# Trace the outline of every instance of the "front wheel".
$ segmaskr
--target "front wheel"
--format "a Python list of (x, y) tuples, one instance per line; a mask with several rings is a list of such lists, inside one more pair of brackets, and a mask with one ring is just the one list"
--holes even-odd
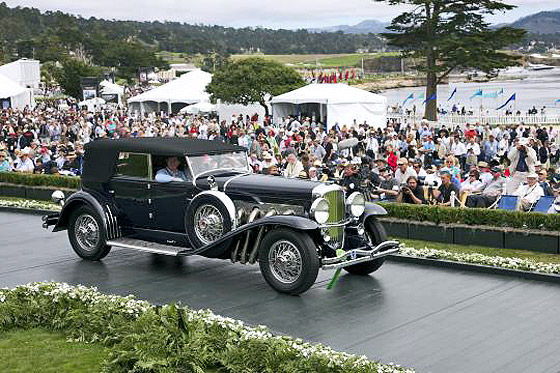
[(68, 233), (69, 239), (73, 249), (77, 255), (84, 259), (95, 261), (99, 260), (106, 256), (112, 247), (106, 245), (106, 231), (102, 220), (98, 213), (92, 208), (88, 206), (81, 206), (71, 213), (69, 218)]
[[(369, 218), (366, 222), (365, 227), (366, 232), (372, 245), (378, 245), (387, 240), (386, 232), (383, 226), (377, 219), (373, 218)], [(343, 268), (348, 272), (357, 275), (368, 275), (376, 271), (384, 264), (385, 258), (380, 258), (375, 260), (367, 262), (357, 264)]]
[(320, 264), (316, 246), (308, 234), (288, 229), (278, 229), (268, 233), (261, 242), (259, 249), (259, 264), (261, 272), (269, 285), (279, 292), (294, 295), (300, 294), (308, 290), (314, 283), (317, 277)]

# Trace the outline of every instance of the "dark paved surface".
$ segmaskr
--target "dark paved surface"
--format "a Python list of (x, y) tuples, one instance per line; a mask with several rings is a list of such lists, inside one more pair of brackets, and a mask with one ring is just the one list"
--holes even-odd
[(416, 368), (420, 372), (559, 372), (560, 365), (560, 286), (555, 284), (401, 263), (387, 263), (373, 277), (342, 276), (334, 290), (326, 291), (325, 286), (333, 272), (321, 272), (318, 281), (310, 291), (299, 297), (279, 295), (265, 284), (257, 267), (195, 257), (180, 260), (115, 249), (103, 262), (93, 263), (80, 260), (71, 250), (65, 232), (54, 234), (40, 228), (40, 217), (0, 212), (0, 286), (12, 286), (33, 281), (53, 280), (97, 286), (101, 291), (126, 295), (130, 293), (153, 302), (180, 301), (194, 308), (209, 308), (220, 314), (240, 319), (253, 324), (266, 324), (275, 331), (330, 345), (334, 348)]

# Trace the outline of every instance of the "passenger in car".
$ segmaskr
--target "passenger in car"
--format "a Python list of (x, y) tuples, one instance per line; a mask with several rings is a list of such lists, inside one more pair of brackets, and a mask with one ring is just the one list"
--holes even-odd
[(179, 169), (180, 162), (178, 158), (174, 156), (172, 157), (168, 157), (166, 161), (167, 167), (159, 170), (156, 174), (155, 180), (158, 182), (185, 181), (187, 181), (187, 177), (185, 173)]

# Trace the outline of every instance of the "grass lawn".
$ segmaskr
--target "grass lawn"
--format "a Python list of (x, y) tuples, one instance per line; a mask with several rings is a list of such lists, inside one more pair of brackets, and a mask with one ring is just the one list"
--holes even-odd
[(426, 248), (439, 250), (443, 250), (455, 253), (464, 253), (468, 254), (477, 253), (489, 256), (495, 256), (511, 258), (512, 257), (531, 260), (544, 263), (552, 263), (556, 264), (560, 263), (560, 255), (541, 253), (523, 250), (519, 250), (495, 248), (491, 248), (476, 246), (467, 246), (424, 241), (395, 238), (394, 239), (409, 247), (420, 249)]
[(17, 329), (6, 332), (0, 332), (0, 371), (5, 372), (55, 372), (59, 373), (70, 372), (99, 372), (103, 361), (107, 355), (106, 350), (99, 344), (88, 344), (67, 342), (65, 337), (61, 334), (40, 329), (21, 330)]
[(355, 54), (302, 54), (280, 55), (274, 55), (254, 54), (248, 55), (242, 54), (230, 56), (234, 60), (236, 60), (251, 57), (260, 57), (266, 59), (275, 61), (286, 64), (305, 65), (305, 64), (312, 65), (318, 63), (325, 67), (360, 66), (362, 58), (367, 59), (376, 58), (383, 55), (397, 55), (397, 52), (390, 52), (386, 53), (377, 53)]

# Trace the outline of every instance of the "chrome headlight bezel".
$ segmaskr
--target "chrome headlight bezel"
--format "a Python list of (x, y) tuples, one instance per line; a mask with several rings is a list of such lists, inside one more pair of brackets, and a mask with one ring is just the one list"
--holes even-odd
[(346, 207), (349, 214), (356, 218), (358, 218), (364, 214), (365, 210), (365, 206), (366, 202), (365, 197), (362, 193), (358, 192), (353, 192), (346, 200)]
[(321, 197), (316, 199), (312, 204), (310, 210), (310, 214), (317, 223), (322, 224), (327, 224), (330, 214), (330, 205), (328, 201), (324, 198)]

